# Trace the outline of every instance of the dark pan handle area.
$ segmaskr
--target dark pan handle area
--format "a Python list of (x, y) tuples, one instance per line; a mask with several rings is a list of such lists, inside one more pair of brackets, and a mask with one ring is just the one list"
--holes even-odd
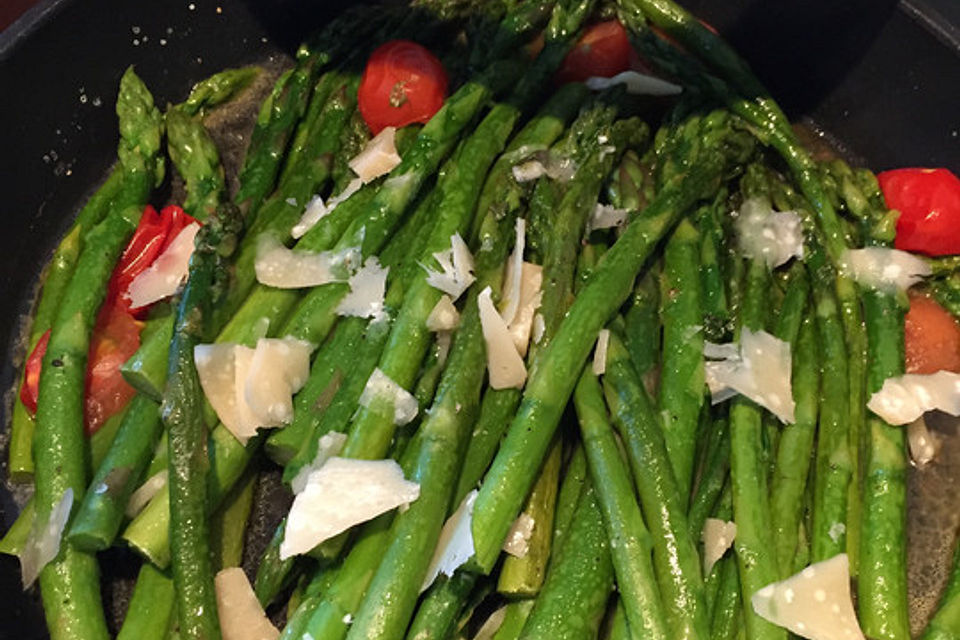
[[(9, 355), (0, 366), (0, 390), (12, 389), (23, 350), (18, 342), (23, 319), (29, 312), (39, 271), (83, 201), (104, 177), (115, 156), (116, 122), (112, 104), (122, 70), (133, 63), (161, 105), (181, 100), (195, 82), (220, 69), (255, 62), (293, 51), (309, 24), (315, 26), (347, 4), (349, 0), (137, 0), (45, 0), (0, 35), (0, 173), (4, 230), (0, 237), (0, 299), (7, 301), (0, 317), (0, 343)], [(842, 3), (820, 0), (695, 0), (684, 4), (727, 36), (746, 57), (792, 117), (808, 117), (876, 169), (908, 165), (960, 167), (960, 4), (954, 0), (854, 0)], [(36, 594), (23, 594), (16, 559), (0, 556), (0, 593), (4, 611), (0, 637), (30, 640), (46, 637)], [(10, 527), (18, 508), (8, 488), (0, 485), (0, 531)], [(5, 459), (4, 435), (14, 394), (8, 392), (0, 406), (0, 451)]]

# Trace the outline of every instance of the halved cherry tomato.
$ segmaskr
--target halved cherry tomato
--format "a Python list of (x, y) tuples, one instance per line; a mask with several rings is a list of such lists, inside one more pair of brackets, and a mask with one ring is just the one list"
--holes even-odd
[(618, 20), (610, 20), (589, 27), (566, 56), (557, 75), (558, 83), (575, 82), (582, 82), (593, 76), (610, 77), (627, 70), (631, 67), (632, 49), (625, 29)]
[(85, 401), (85, 426), (88, 434), (92, 434), (110, 417), (125, 406), (136, 392), (122, 377), (120, 366), (136, 352), (140, 345), (140, 332), (144, 324), (136, 320), (121, 304), (105, 305), (98, 315), (90, 345), (86, 378)]
[(413, 123), (425, 123), (442, 107), (448, 86), (448, 76), (441, 62), (426, 48), (414, 42), (406, 40), (394, 40), (381, 45), (372, 53), (364, 71), (358, 91), (358, 107), (367, 125), (375, 135), (388, 126), (400, 127)]
[(923, 253), (932, 256), (960, 254), (960, 179), (948, 169), (903, 168), (879, 173), (877, 177), (888, 207), (899, 211), (895, 244), (898, 249)]
[(31, 415), (36, 414), (37, 406), (39, 379), (43, 359), (51, 336), (49, 328), (40, 338), (27, 359), (24, 368), (24, 378), (19, 395), (21, 401)]
[(108, 293), (105, 305), (110, 305), (115, 301), (129, 310), (129, 299), (126, 294), (131, 282), (142, 272), (147, 269), (168, 246), (184, 227), (196, 221), (178, 206), (172, 205), (163, 208), (159, 213), (151, 206), (147, 205), (133, 235), (115, 268), (108, 287)]
[(905, 341), (905, 363), (907, 372), (925, 374), (943, 370), (960, 372), (960, 326), (950, 313), (930, 297), (920, 294), (911, 294), (910, 299), (910, 307), (905, 319), (904, 337)]

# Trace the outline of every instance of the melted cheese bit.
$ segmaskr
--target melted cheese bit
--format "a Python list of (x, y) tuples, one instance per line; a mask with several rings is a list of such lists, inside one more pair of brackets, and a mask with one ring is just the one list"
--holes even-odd
[(922, 416), (909, 425), (907, 429), (907, 436), (911, 460), (917, 467), (923, 467), (935, 458), (939, 450), (941, 444), (939, 438), (928, 429), (925, 419)]
[(386, 127), (365, 145), (358, 155), (349, 161), (348, 165), (359, 177), (365, 184), (388, 173), (401, 163), (401, 158), (397, 151), (395, 144), (396, 127)]
[(706, 344), (704, 348), (705, 358), (719, 357), (724, 359), (708, 360), (705, 364), (706, 381), (712, 395), (712, 403), (716, 404), (740, 393), (769, 410), (784, 423), (793, 423), (795, 407), (791, 382), (791, 353), (789, 344), (764, 331), (743, 329), (739, 346)]
[(421, 589), (421, 593), (431, 586), (441, 572), (449, 577), (474, 554), (474, 548), (471, 528), (474, 503), (478, 494), (478, 490), (473, 490), (466, 495), (454, 513), (447, 519), (442, 528)]
[(384, 302), (386, 283), (389, 269), (381, 266), (377, 257), (369, 257), (361, 269), (349, 279), (350, 292), (342, 299), (336, 310), (338, 315), (370, 318), (376, 320), (385, 317)]
[(215, 577), (215, 587), (217, 602), (217, 609), (223, 640), (274, 640), (280, 637), (280, 632), (273, 626), (259, 602), (242, 568), (232, 567), (221, 570)]
[(874, 393), (867, 404), (868, 408), (891, 425), (899, 425), (908, 424), (918, 419), (926, 412), (936, 409), (960, 417), (960, 374), (946, 371), (939, 371), (932, 374), (906, 374), (885, 380), (880, 390)]
[(629, 213), (627, 209), (616, 208), (610, 205), (605, 205), (597, 203), (590, 218), (587, 223), (586, 232), (588, 236), (592, 231), (609, 228), (621, 227), (626, 223)]
[(127, 292), (132, 310), (140, 308), (173, 295), (187, 278), (190, 258), (193, 254), (195, 237), (201, 227), (198, 223), (191, 223), (182, 229), (170, 244), (155, 260), (148, 268), (136, 276), (130, 284)]
[(332, 457), (317, 470), (310, 473), (305, 488), (295, 498), (289, 514), (280, 553), (281, 560), (310, 551), (319, 544), (359, 524), (400, 506), (415, 501), (419, 496), (419, 484), (405, 480), (400, 466), (393, 460), (360, 460)]
[(416, 398), (390, 378), (379, 368), (375, 368), (368, 380), (359, 399), (359, 405), (366, 408), (371, 408), (375, 403), (380, 409), (385, 404), (389, 404), (392, 408), (394, 415), (394, 425), (401, 426), (407, 424), (415, 418), (418, 412), (418, 404)]
[(850, 592), (849, 562), (846, 554), (841, 554), (829, 559), (809, 566), (799, 573), (783, 581), (767, 585), (752, 595), (751, 602), (754, 612), (770, 622), (811, 640), (863, 640), (864, 636), (856, 618)]
[(522, 388), (527, 376), (525, 365), (515, 346), (508, 328), (492, 302), (492, 293), (490, 287), (486, 287), (478, 296), (478, 305), (483, 334), (486, 344), (489, 383), (492, 389)]
[(347, 438), (346, 434), (338, 432), (328, 432), (321, 437), (318, 442), (317, 452), (312, 462), (301, 469), (291, 482), (291, 488), (295, 494), (299, 494), (306, 488), (307, 482), (311, 473), (319, 469), (331, 458), (338, 455), (342, 450)]
[(679, 95), (682, 91), (682, 87), (675, 84), (653, 76), (630, 70), (609, 77), (600, 77), (596, 76), (588, 78), (584, 84), (593, 91), (601, 91), (621, 84), (625, 85), (627, 93), (635, 95), (666, 96)]
[(731, 546), (735, 538), (737, 528), (734, 522), (729, 522), (714, 518), (708, 518), (705, 522), (701, 537), (704, 547), (704, 575), (709, 576), (715, 564)]
[(308, 203), (306, 208), (299, 221), (291, 230), (291, 235), (294, 239), (298, 239), (304, 235), (322, 219), (331, 213), (338, 205), (346, 200), (362, 187), (363, 182), (360, 178), (356, 178), (347, 184), (341, 192), (325, 203), (320, 195), (315, 195)]
[(503, 544), (502, 550), (511, 555), (518, 558), (525, 557), (529, 550), (529, 541), (532, 536), (535, 525), (535, 521), (533, 517), (526, 513), (521, 513), (513, 523)]
[(452, 300), (456, 300), (476, 279), (473, 272), (474, 265), (473, 257), (460, 235), (458, 233), (451, 236), (451, 249), (434, 253), (433, 257), (441, 268), (439, 272), (425, 265), (421, 265), (427, 273), (426, 280), (429, 285), (451, 296)]
[(773, 211), (763, 198), (751, 198), (741, 205), (736, 222), (739, 245), (747, 257), (757, 260), (762, 260), (772, 269), (784, 264), (794, 257), (800, 258), (804, 256), (802, 225), (799, 215), (792, 211), (781, 212)]
[(603, 329), (599, 331), (592, 364), (592, 373), (597, 376), (603, 375), (605, 373), (610, 333), (608, 329)]
[(841, 257), (841, 271), (862, 285), (888, 292), (904, 291), (932, 273), (930, 265), (924, 260), (908, 252), (882, 247), (868, 247), (845, 251)]
[(361, 263), (361, 251), (359, 247), (352, 247), (339, 251), (326, 251), (318, 253), (292, 250), (286, 247), (270, 234), (263, 234), (258, 238), (257, 253), (254, 266), (258, 282), (268, 286), (285, 289), (311, 287), (329, 283), (346, 281)]
[(459, 327), (460, 315), (449, 296), (444, 293), (440, 298), (426, 319), (425, 324), (428, 330), (435, 332), (451, 331)]
[(57, 557), (59, 552), (63, 533), (68, 522), (73, 504), (73, 488), (67, 488), (46, 519), (39, 516), (35, 518), (29, 534), (19, 555), (21, 570), (22, 583), (25, 590), (33, 584), (45, 566)]

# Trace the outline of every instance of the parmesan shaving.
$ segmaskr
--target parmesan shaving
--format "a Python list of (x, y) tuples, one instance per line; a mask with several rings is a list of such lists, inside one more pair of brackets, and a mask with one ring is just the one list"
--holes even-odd
[(545, 321), (543, 315), (537, 312), (534, 316), (532, 326), (532, 338), (534, 343), (539, 344), (542, 339), (545, 332)]
[(326, 251), (318, 253), (291, 250), (283, 245), (272, 234), (263, 234), (258, 238), (257, 253), (254, 266), (258, 282), (268, 286), (287, 289), (318, 286), (332, 282), (345, 282), (361, 263), (361, 252), (359, 247), (351, 247), (338, 251)]
[(432, 557), (427, 570), (424, 581), (421, 586), (421, 593), (431, 586), (436, 579), (441, 573), (449, 577), (453, 576), (454, 571), (474, 555), (473, 538), (471, 529), (473, 506), (479, 491), (473, 489), (463, 499), (455, 512), (447, 519), (442, 528)]
[(473, 272), (474, 266), (473, 257), (460, 235), (456, 233), (451, 238), (451, 249), (434, 253), (433, 257), (441, 268), (439, 272), (425, 265), (421, 265), (427, 272), (426, 280), (429, 285), (451, 296), (452, 300), (456, 300), (476, 279)]
[(841, 257), (841, 271), (862, 285), (887, 292), (904, 291), (932, 273), (931, 267), (925, 260), (907, 252), (883, 247), (869, 247), (845, 251)]
[(489, 383), (492, 389), (522, 388), (527, 376), (525, 365), (514, 344), (513, 339), (505, 323), (493, 304), (490, 287), (486, 287), (478, 296), (478, 305), (483, 334), (486, 343)]
[(395, 144), (396, 127), (386, 127), (368, 142), (360, 153), (348, 162), (349, 167), (359, 176), (363, 183), (367, 183), (379, 177), (388, 173), (401, 162), (401, 158), (397, 151)]
[(803, 237), (801, 220), (798, 214), (792, 211), (778, 212), (771, 209), (763, 198), (751, 198), (743, 203), (739, 210), (736, 225), (740, 247), (748, 258), (762, 260), (772, 269), (784, 264), (794, 257), (803, 258)]
[(19, 556), (21, 567), (22, 583), (25, 590), (33, 584), (45, 566), (56, 558), (59, 553), (63, 533), (68, 522), (73, 504), (73, 489), (68, 487), (46, 518), (39, 516), (35, 517), (30, 533), (24, 544)]
[(620, 209), (609, 205), (605, 205), (597, 203), (591, 216), (587, 223), (586, 232), (589, 235), (592, 231), (609, 228), (621, 227), (626, 223), (629, 211), (626, 209)]
[(751, 604), (755, 613), (766, 620), (810, 640), (864, 640), (864, 635), (857, 621), (850, 592), (849, 560), (846, 554), (841, 554), (829, 559), (809, 566), (786, 580), (767, 585), (752, 595)]
[(521, 558), (525, 557), (529, 550), (529, 542), (535, 526), (535, 521), (533, 517), (526, 513), (521, 513), (514, 522), (509, 531), (502, 548), (505, 552), (517, 558)]
[(216, 574), (214, 582), (217, 601), (217, 610), (223, 640), (275, 640), (280, 637), (280, 632), (272, 625), (249, 582), (243, 569), (238, 567), (225, 568)]
[(704, 576), (709, 576), (715, 564), (725, 553), (731, 547), (736, 535), (737, 528), (735, 522), (729, 522), (714, 518), (706, 518), (701, 537), (704, 547)]
[(129, 518), (134, 518), (152, 499), (155, 495), (167, 485), (168, 479), (168, 469), (163, 469), (152, 476), (148, 479), (130, 495), (125, 511), (125, 515)]
[(389, 268), (381, 266), (376, 257), (369, 257), (361, 269), (349, 278), (350, 292), (342, 299), (337, 308), (337, 313), (342, 316), (367, 317), (375, 320), (381, 318), (385, 315), (384, 302), (386, 284)]
[(477, 631), (476, 635), (473, 636), (473, 640), (493, 640), (505, 621), (508, 607), (505, 605), (500, 607), (488, 616), (481, 627)]
[(434, 332), (450, 331), (459, 327), (460, 315), (449, 296), (445, 294), (440, 297), (437, 303), (431, 311), (425, 322), (427, 329)]
[(791, 353), (789, 344), (764, 331), (754, 331), (744, 328), (741, 334), (741, 339), (734, 358), (729, 345), (711, 345), (703, 350), (705, 355), (723, 353), (722, 359), (706, 361), (705, 366), (706, 382), (711, 392), (714, 405), (738, 393), (747, 397), (770, 411), (784, 423), (793, 423), (795, 407), (791, 382)]
[(592, 363), (592, 373), (597, 376), (603, 375), (605, 372), (610, 333), (608, 329), (603, 329), (599, 331)]
[(525, 229), (526, 223), (525, 219), (517, 217), (515, 228), (515, 242), (513, 251), (508, 259), (504, 278), (503, 295), (501, 302), (501, 315), (505, 323), (509, 326), (513, 321), (520, 306), (523, 257), (525, 246)]
[(132, 280), (127, 291), (131, 309), (138, 309), (173, 295), (187, 278), (190, 259), (194, 249), (195, 238), (200, 228), (199, 223), (191, 223), (183, 228), (164, 251), (157, 257), (151, 265)]
[(397, 507), (414, 502), (419, 496), (419, 484), (405, 480), (400, 466), (394, 460), (360, 460), (332, 457), (317, 470), (310, 473), (305, 488), (295, 498), (289, 514), (280, 551), (281, 560), (310, 551), (319, 544), (361, 523), (365, 522)]
[(418, 404), (414, 396), (404, 389), (378, 368), (375, 368), (368, 380), (359, 399), (359, 405), (368, 408), (373, 408), (375, 404), (378, 409), (383, 410), (385, 404), (389, 404), (394, 414), (394, 425), (401, 426), (407, 424), (415, 418), (418, 412)]
[(310, 355), (313, 347), (310, 343), (290, 338), (282, 339), (262, 339), (257, 342), (247, 375), (244, 380), (244, 399), (260, 426), (270, 427), (288, 424), (293, 418), (292, 396), (303, 387), (309, 375)]
[(362, 187), (363, 182), (360, 178), (356, 178), (347, 184), (341, 192), (325, 203), (320, 195), (315, 195), (308, 203), (306, 208), (299, 221), (291, 230), (291, 235), (294, 239), (298, 239), (304, 235), (311, 229), (323, 218), (330, 214), (338, 205), (346, 200)]
[(508, 323), (508, 330), (521, 357), (525, 357), (528, 349), (535, 315), (541, 304), (542, 298), (541, 286), (542, 282), (542, 266), (527, 262), (522, 262), (521, 269), (519, 307), (512, 321)]
[(923, 416), (922, 416), (909, 425), (907, 429), (907, 436), (911, 460), (916, 466), (921, 468), (925, 466), (935, 458), (940, 448), (940, 440), (934, 433), (930, 431)]
[(319, 439), (317, 446), (317, 452), (311, 463), (301, 469), (291, 482), (291, 488), (295, 494), (299, 494), (305, 489), (310, 473), (319, 469), (331, 458), (338, 455), (342, 450), (347, 438), (346, 434), (338, 432), (328, 432)]
[(874, 393), (867, 404), (868, 408), (891, 425), (899, 425), (908, 424), (917, 420), (927, 411), (939, 410), (954, 416), (960, 416), (960, 374), (946, 371), (939, 371), (931, 374), (906, 374), (885, 380), (880, 390)]
[(512, 171), (514, 179), (519, 183), (532, 181), (544, 176), (560, 182), (567, 182), (573, 178), (577, 169), (576, 163), (569, 157), (547, 150), (538, 150), (531, 153), (532, 158), (513, 166)]
[(627, 93), (635, 95), (666, 96), (679, 95), (683, 87), (656, 77), (629, 70), (610, 77), (600, 77), (596, 76), (588, 78), (584, 84), (593, 91), (601, 91), (620, 84), (625, 85)]

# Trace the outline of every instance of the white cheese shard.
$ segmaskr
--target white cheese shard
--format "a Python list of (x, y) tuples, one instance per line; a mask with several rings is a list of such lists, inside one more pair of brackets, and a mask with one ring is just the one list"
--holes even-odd
[(588, 236), (592, 231), (597, 230), (624, 226), (627, 220), (629, 211), (625, 209), (616, 208), (610, 205), (605, 205), (597, 203), (587, 223), (586, 230)]
[(532, 326), (532, 338), (534, 343), (539, 344), (542, 339), (545, 332), (545, 321), (543, 315), (537, 312), (534, 316)]
[(288, 337), (281, 339), (261, 339), (257, 343), (244, 384), (244, 399), (262, 427), (280, 426), (291, 422), (293, 417), (292, 396), (303, 387), (309, 375), (310, 355), (313, 347), (310, 343)]
[(168, 469), (163, 469), (148, 479), (130, 495), (125, 511), (125, 515), (129, 518), (134, 518), (152, 499), (155, 495), (167, 485), (168, 479)]
[(533, 517), (526, 513), (521, 513), (513, 523), (510, 529), (502, 547), (503, 551), (515, 557), (520, 558), (525, 557), (529, 550), (529, 542), (535, 526), (535, 521)]
[(418, 404), (414, 396), (404, 389), (378, 368), (375, 368), (368, 380), (359, 399), (359, 405), (370, 409), (374, 404), (389, 403), (392, 407), (394, 414), (394, 425), (401, 426), (407, 424), (415, 418), (418, 412)]
[(338, 251), (311, 252), (290, 250), (272, 235), (267, 233), (259, 236), (254, 267), (258, 282), (268, 286), (285, 289), (311, 287), (334, 282), (345, 282), (361, 264), (361, 251), (359, 247), (351, 247)]
[(507, 610), (507, 604), (500, 607), (490, 614), (481, 627), (477, 630), (476, 635), (473, 636), (473, 640), (493, 640), (505, 621)]
[(363, 182), (360, 178), (356, 178), (347, 184), (341, 192), (325, 203), (321, 195), (315, 195), (308, 203), (305, 210), (297, 224), (291, 229), (291, 235), (294, 239), (298, 239), (304, 235), (323, 218), (331, 213), (338, 205), (346, 200), (362, 187)]
[(449, 294), (454, 301), (475, 281), (473, 257), (460, 235), (456, 233), (451, 238), (451, 249), (434, 253), (433, 257), (441, 268), (439, 272), (425, 265), (421, 265), (427, 273), (426, 280), (429, 285), (445, 293)]
[(420, 591), (421, 593), (431, 586), (441, 572), (450, 578), (459, 566), (466, 562), (474, 553), (474, 548), (472, 532), (472, 516), (474, 503), (478, 494), (478, 490), (472, 490), (464, 498), (456, 510), (443, 525)]
[(862, 285), (887, 292), (904, 291), (931, 274), (932, 270), (927, 261), (908, 252), (884, 247), (868, 247), (861, 249), (851, 249), (844, 252), (841, 257), (841, 271)]
[(713, 518), (707, 518), (702, 531), (701, 540), (704, 545), (704, 576), (709, 576), (715, 564), (731, 546), (735, 538), (737, 528), (735, 523)]
[(281, 560), (310, 551), (319, 544), (363, 522), (367, 521), (399, 506), (411, 503), (419, 497), (419, 484), (405, 480), (400, 466), (394, 460), (361, 460), (333, 457), (310, 475), (302, 492), (297, 495), (290, 510), (280, 551)]
[(427, 329), (433, 332), (451, 331), (459, 326), (460, 319), (460, 315), (449, 296), (444, 293), (440, 298), (428, 316), (425, 322)]
[(941, 444), (939, 438), (932, 432), (928, 428), (924, 417), (922, 416), (907, 426), (907, 438), (911, 460), (915, 466), (922, 468), (935, 458), (939, 450)]
[(802, 223), (798, 213), (791, 211), (773, 211), (763, 198), (750, 198), (741, 205), (736, 220), (737, 235), (741, 249), (748, 258), (762, 260), (772, 269), (780, 266), (795, 257), (802, 258), (804, 254)]
[(401, 158), (396, 149), (395, 141), (396, 127), (386, 127), (365, 145), (358, 155), (353, 158), (348, 162), (348, 166), (356, 173), (363, 182), (367, 183), (379, 177), (388, 173), (401, 162)]
[(35, 581), (44, 567), (50, 562), (56, 558), (59, 553), (63, 533), (70, 517), (74, 497), (72, 488), (67, 488), (46, 518), (39, 517), (35, 518), (29, 534), (19, 555), (21, 570), (22, 583), (24, 590), (30, 587)]
[(592, 373), (597, 376), (604, 375), (606, 368), (607, 354), (610, 335), (609, 329), (603, 329), (599, 331), (592, 363)]
[(954, 416), (960, 416), (960, 374), (946, 371), (939, 371), (931, 374), (906, 374), (885, 380), (880, 390), (872, 394), (867, 406), (872, 411), (891, 425), (902, 425), (911, 423), (918, 419), (926, 412), (936, 409)]
[(493, 304), (491, 288), (487, 286), (478, 296), (478, 305), (483, 334), (486, 344), (489, 383), (492, 389), (521, 388), (526, 380), (527, 373), (523, 360), (517, 350), (507, 326)]
[(864, 640), (864, 635), (858, 623), (851, 598), (850, 587), (849, 560), (846, 554), (840, 554), (827, 560), (810, 565), (799, 573), (785, 580), (768, 585), (753, 594), (751, 600), (752, 608), (756, 614), (772, 623), (810, 640)]
[(259, 602), (242, 567), (231, 567), (219, 571), (214, 580), (217, 603), (217, 611), (223, 640), (275, 640), (280, 637), (280, 632), (273, 626)]
[(339, 432), (332, 431), (325, 434), (319, 439), (317, 447), (317, 452), (310, 464), (303, 467), (294, 478), (291, 482), (291, 488), (294, 494), (299, 494), (305, 489), (310, 474), (320, 468), (331, 458), (338, 455), (342, 450), (347, 438), (346, 434)]
[(503, 290), (501, 298), (501, 315), (508, 326), (513, 321), (520, 306), (522, 279), (523, 256), (525, 249), (525, 235), (526, 219), (517, 217), (515, 225), (515, 239), (514, 248), (507, 261), (504, 279)]
[(536, 313), (542, 303), (542, 266), (527, 262), (522, 262), (521, 267), (519, 302), (518, 308), (511, 321), (507, 322), (509, 332), (516, 348), (521, 357), (525, 357), (528, 349)]
[(235, 430), (231, 428), (225, 421), (224, 426), (237, 438), (240, 443), (245, 445), (250, 438), (255, 436), (258, 428), (262, 426), (258, 417), (251, 408), (246, 399), (246, 384), (255, 353), (255, 349), (242, 345), (234, 345), (234, 370), (235, 376), (234, 387), (236, 399), (237, 423)]
[(130, 308), (135, 309), (143, 307), (173, 295), (188, 276), (189, 262), (193, 252), (195, 238), (200, 228), (199, 223), (191, 223), (183, 228), (164, 251), (158, 256), (150, 266), (135, 277), (131, 282), (126, 293), (130, 300)]
[(512, 174), (515, 180), (519, 183), (532, 181), (544, 176), (559, 182), (567, 182), (573, 178), (577, 169), (576, 163), (570, 158), (547, 150), (542, 150), (534, 153), (532, 158), (512, 167)]
[(682, 87), (678, 85), (650, 75), (628, 70), (610, 77), (602, 77), (596, 76), (588, 78), (584, 84), (593, 91), (601, 91), (620, 84), (625, 85), (627, 93), (635, 95), (666, 96), (679, 95), (682, 91)]
[(342, 299), (337, 308), (337, 315), (369, 318), (376, 320), (385, 316), (384, 301), (388, 273), (390, 268), (381, 266), (377, 257), (373, 256), (365, 261), (364, 266), (348, 279), (350, 292)]
[(784, 423), (794, 423), (795, 402), (792, 395), (791, 374), (791, 353), (789, 344), (762, 330), (756, 332), (746, 328), (742, 330), (740, 342), (734, 355), (729, 345), (710, 345), (704, 347), (704, 355), (709, 358), (718, 354), (723, 354), (720, 359), (705, 362), (705, 378), (712, 395), (712, 403), (716, 404), (738, 393), (747, 397), (770, 411)]
[(237, 402), (235, 359), (236, 343), (218, 343), (216, 344), (199, 344), (194, 347), (194, 362), (201, 386), (208, 401), (225, 427), (235, 434), (240, 424)]

